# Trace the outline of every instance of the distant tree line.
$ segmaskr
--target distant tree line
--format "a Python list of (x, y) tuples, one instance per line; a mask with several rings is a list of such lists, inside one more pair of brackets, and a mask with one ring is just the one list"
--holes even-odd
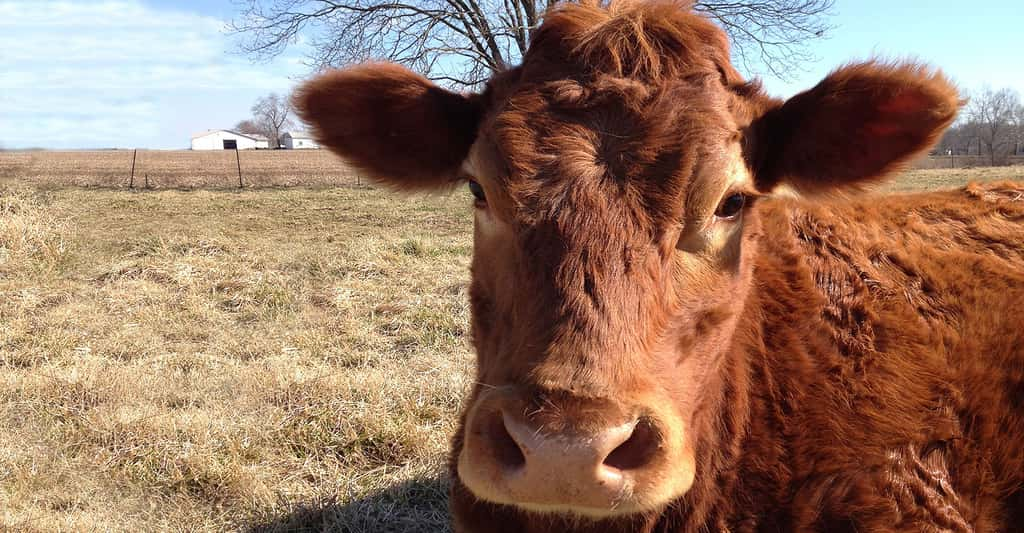
[(262, 135), (268, 139), (270, 148), (275, 149), (280, 148), (282, 135), (294, 126), (290, 97), (280, 95), (276, 93), (270, 93), (269, 95), (259, 98), (251, 109), (252, 117), (238, 122), (234, 128), (235, 132), (246, 134), (257, 134)]
[(1024, 106), (1020, 93), (1010, 88), (994, 89), (988, 87), (969, 95), (969, 101), (957, 122), (945, 134), (935, 152), (936, 155), (970, 155), (987, 157), (989, 164), (994, 165), (1006, 164), (1010, 155), (1024, 155)]

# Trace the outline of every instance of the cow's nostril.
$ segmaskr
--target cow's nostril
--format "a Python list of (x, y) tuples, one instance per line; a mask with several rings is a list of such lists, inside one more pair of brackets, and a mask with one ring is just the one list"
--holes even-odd
[(604, 465), (620, 470), (631, 470), (641, 468), (650, 462), (654, 456), (659, 446), (659, 436), (649, 419), (641, 418), (635, 426), (632, 433), (628, 439), (612, 451), (603, 461)]
[(504, 467), (508, 469), (515, 469), (519, 468), (525, 464), (525, 458), (519, 446), (507, 429), (505, 423), (504, 418), (500, 413), (496, 413), (490, 417), (485, 430), (487, 438), (491, 443), (495, 459)]

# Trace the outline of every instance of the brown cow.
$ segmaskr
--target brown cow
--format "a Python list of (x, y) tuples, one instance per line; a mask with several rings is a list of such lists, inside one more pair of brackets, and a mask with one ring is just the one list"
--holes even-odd
[[(304, 86), (296, 100), (302, 116), (315, 125), (321, 142), (384, 183), (406, 190), (436, 189), (467, 181), (476, 198), (471, 294), (473, 339), (478, 355), (477, 381), (453, 444), (451, 502), (456, 530), (488, 532), (566, 531), (1004, 531), (1024, 527), (1024, 225), (1024, 187), (1006, 183), (947, 192), (884, 197), (845, 194), (881, 179), (930, 146), (959, 110), (958, 92), (939, 72), (917, 64), (870, 62), (840, 67), (814, 88), (783, 102), (742, 79), (729, 62), (726, 38), (716, 26), (677, 3), (618, 3), (611, 5), (564, 5), (549, 13), (520, 66), (495, 76), (482, 94), (455, 95), (396, 65), (370, 64), (325, 74)], [(800, 199), (767, 198), (780, 187), (800, 193)]]

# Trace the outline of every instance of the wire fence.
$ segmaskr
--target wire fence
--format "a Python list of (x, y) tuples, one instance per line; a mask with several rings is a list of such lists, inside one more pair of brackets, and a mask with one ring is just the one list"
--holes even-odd
[(14, 178), (41, 184), (121, 188), (180, 188), (184, 189), (209, 188), (323, 186), (368, 187), (367, 180), (327, 150), (233, 150), (211, 151), (107, 150), (103, 151), (0, 151), (0, 178)]
[[(993, 159), (988, 155), (973, 155), (950, 154), (946, 155), (936, 155), (923, 158), (915, 162), (914, 168), (925, 169), (958, 168), (961, 169), (993, 166)], [(1002, 155), (995, 158), (995, 166), (1003, 166), (1024, 165), (1024, 156), (1012, 155)]]
[[(182, 189), (212, 189), (307, 186), (316, 187), (370, 187), (371, 183), (327, 150), (276, 150), (168, 151), (146, 150), (66, 151), (41, 151), (0, 151), (0, 179), (13, 178), (43, 185), (149, 189), (175, 188)], [(938, 155), (921, 158), (911, 166), (916, 169), (969, 168), (989, 166), (988, 156)], [(1005, 163), (1024, 166), (1024, 156), (1009, 156)]]

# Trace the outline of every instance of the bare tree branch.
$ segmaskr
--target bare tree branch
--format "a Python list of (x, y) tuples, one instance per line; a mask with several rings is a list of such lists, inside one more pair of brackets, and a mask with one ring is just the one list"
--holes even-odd
[(788, 73), (814, 58), (806, 46), (807, 42), (824, 36), (834, 28), (826, 22), (833, 5), (833, 0), (762, 0), (736, 2), (700, 1), (695, 4), (695, 9), (704, 13), (723, 27), (732, 41), (734, 54), (747, 72), (758, 73), (758, 62), (774, 76), (785, 79)]
[(233, 131), (244, 134), (261, 134), (265, 135), (265, 129), (258, 124), (255, 120), (247, 119), (239, 122), (234, 126)]
[[(530, 32), (540, 24), (543, 14), (557, 0), (236, 0), (240, 13), (229, 25), (229, 30), (242, 38), (241, 47), (244, 52), (259, 58), (269, 58), (281, 53), (301, 39), (311, 48), (310, 60), (317, 69), (374, 59), (400, 62), (448, 84), (471, 87), (491, 74), (519, 61), (527, 49)], [(736, 57), (748, 73), (759, 74), (760, 67), (781, 78), (812, 57), (806, 43), (823, 36), (832, 29), (827, 23), (834, 0), (747, 0), (733, 2), (708, 0), (695, 2), (695, 8), (722, 26), (732, 39)]]

